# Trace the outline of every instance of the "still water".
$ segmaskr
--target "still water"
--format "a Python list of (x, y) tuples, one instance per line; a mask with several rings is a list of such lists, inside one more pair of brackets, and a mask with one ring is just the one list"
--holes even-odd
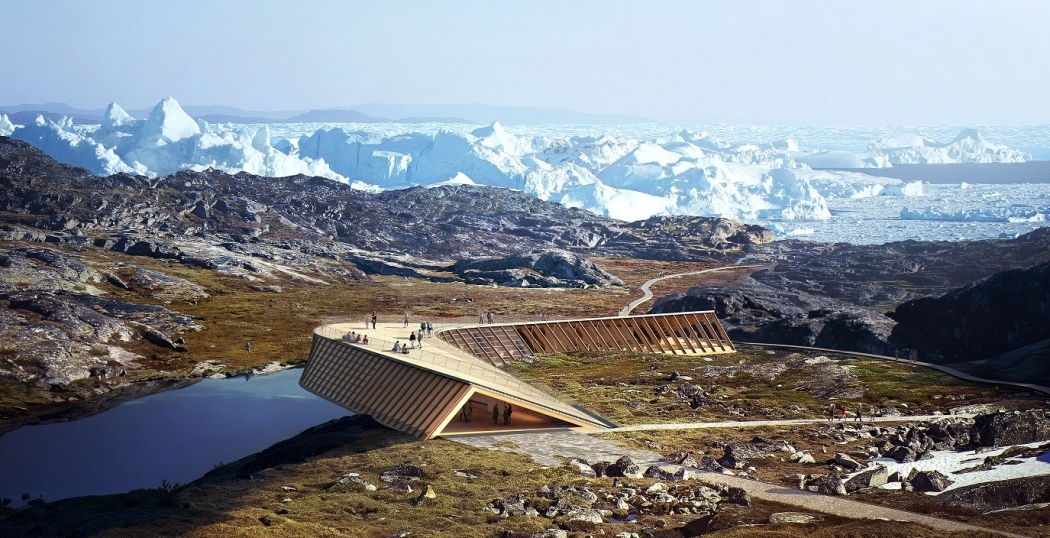
[(43, 495), (46, 502), (77, 496), (119, 493), (138, 488), (159, 487), (162, 481), (186, 483), (200, 477), (220, 462), (232, 462), (295, 435), (312, 426), (350, 414), (347, 410), (313, 395), (297, 386), (303, 369), (295, 369), (264, 376), (218, 380), (207, 379), (185, 388), (155, 394), (127, 402), (97, 415), (70, 422), (23, 427), (0, 437), (0, 497), (10, 497), (18, 507), (20, 494)]

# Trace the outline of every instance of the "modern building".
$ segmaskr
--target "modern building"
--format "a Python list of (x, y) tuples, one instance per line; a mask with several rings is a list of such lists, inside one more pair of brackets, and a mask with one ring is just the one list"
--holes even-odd
[[(610, 421), (527, 384), (499, 367), (515, 361), (530, 361), (536, 353), (613, 350), (689, 355), (730, 353), (735, 351), (713, 312), (683, 313), (471, 326), (439, 330), (436, 338), (425, 339), (419, 347), (410, 347), (407, 353), (393, 351), (394, 343), (406, 342), (409, 330), (395, 324), (360, 331), (369, 336), (369, 344), (351, 342), (345, 337), (361, 327), (357, 324), (329, 324), (316, 329), (307, 366), (299, 383), (304, 389), (357, 413), (368, 414), (382, 424), (421, 438), (485, 432), (556, 428), (605, 428), (615, 426)], [(505, 424), (504, 410), (510, 405), (509, 424)]]

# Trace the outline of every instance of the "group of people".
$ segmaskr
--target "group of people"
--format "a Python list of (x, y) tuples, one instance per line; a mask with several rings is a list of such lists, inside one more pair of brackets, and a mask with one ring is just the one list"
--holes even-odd
[(492, 312), (479, 312), (479, 322), (478, 320), (479, 325), (489, 323), (487, 324), (491, 324), (495, 321)]
[[(503, 425), (511, 425), (511, 419), (513, 412), (512, 406), (508, 403), (495, 402), (492, 407), (492, 415), (493, 423), (498, 425), (501, 417), (503, 420)], [(471, 401), (467, 401), (461, 408), (458, 417), (459, 421), (464, 422), (469, 422), (472, 420), (473, 406)]]
[[(840, 405), (833, 402), (829, 404), (829, 420), (833, 421), (837, 418), (842, 421), (845, 421), (847, 416), (847, 408), (846, 404)], [(854, 422), (863, 422), (863, 405), (858, 403), (856, 407)], [(873, 421), (876, 414), (876, 410), (873, 406), (869, 406), (869, 421)]]
[(374, 310), (370, 315), (366, 315), (364, 319), (364, 323), (366, 330), (369, 326), (370, 323), (373, 330), (376, 330), (377, 318), (378, 318), (377, 314)]
[(347, 342), (354, 343), (368, 344), (369, 342), (367, 335), (361, 334), (351, 331), (351, 332), (343, 335), (342, 340)]

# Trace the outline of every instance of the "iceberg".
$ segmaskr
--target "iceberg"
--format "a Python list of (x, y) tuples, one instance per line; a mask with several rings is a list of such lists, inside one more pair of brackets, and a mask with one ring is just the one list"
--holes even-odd
[(948, 211), (932, 207), (928, 207), (920, 211), (914, 211), (905, 206), (901, 211), (900, 220), (921, 220), (967, 222), (1031, 223), (1046, 222), (1046, 212), (1030, 208), (1008, 208), (974, 209), (955, 211)]
[(281, 177), (299, 174), (325, 177), (346, 182), (346, 178), (334, 172), (321, 159), (305, 159), (279, 151), (270, 145), (268, 126), (251, 133), (232, 127), (209, 128), (206, 123), (196, 121), (186, 113), (175, 99), (168, 97), (156, 105), (145, 120), (137, 120), (115, 103), (108, 105), (98, 129), (80, 129), (68, 117), (56, 122), (39, 117), (33, 124), (12, 130), (11, 136), (34, 145), (60, 161), (83, 167), (97, 175), (109, 175), (117, 173), (139, 174), (154, 177), (186, 169), (216, 168), (232, 173), (243, 171), (265, 176)]
[[(451, 184), (479, 184), (519, 190), (536, 197), (623, 220), (638, 220), (657, 215), (717, 216), (749, 221), (824, 221), (830, 219), (829, 199), (840, 205), (867, 198), (896, 218), (901, 206), (897, 198), (924, 196), (924, 184), (864, 175), (862, 170), (918, 162), (1017, 162), (1031, 157), (1023, 152), (984, 140), (976, 130), (965, 129), (946, 145), (918, 135), (904, 134), (873, 139), (868, 130), (849, 147), (863, 151), (814, 147), (803, 143), (806, 128), (751, 130), (766, 141), (751, 142), (724, 126), (709, 126), (718, 136), (705, 131), (655, 126), (624, 128), (576, 126), (505, 127), (498, 122), (485, 126), (442, 124), (280, 124), (250, 125), (212, 124), (190, 117), (174, 98), (163, 98), (143, 119), (134, 118), (114, 102), (107, 107), (99, 125), (75, 125), (68, 117), (54, 122), (42, 118), (22, 128), (0, 115), (0, 131), (37, 146), (60, 161), (84, 167), (98, 175), (125, 173), (157, 177), (184, 169), (217, 169), (275, 177), (301, 174), (331, 178), (368, 191)], [(910, 211), (901, 219), (938, 219), (944, 215)], [(976, 218), (1031, 219), (1031, 214), (976, 216)], [(854, 168), (858, 171), (829, 170), (825, 168)], [(728, 142), (718, 137), (724, 136), (744, 142)], [(824, 228), (816, 226), (818, 237)]]
[(16, 127), (10, 120), (6, 114), (0, 114), (0, 136), (10, 136), (14, 131)]

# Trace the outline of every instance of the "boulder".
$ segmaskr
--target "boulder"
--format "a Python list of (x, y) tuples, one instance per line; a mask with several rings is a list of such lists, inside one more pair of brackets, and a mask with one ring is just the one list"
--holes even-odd
[(410, 463), (405, 462), (396, 466), (381, 473), (380, 479), (386, 482), (413, 480), (417, 480), (427, 476), (426, 472), (420, 467)]
[(833, 466), (831, 472), (822, 480), (817, 489), (818, 493), (829, 495), (847, 495), (848, 493), (842, 480), (839, 473), (839, 469), (837, 466)]
[(914, 471), (909, 475), (908, 481), (915, 490), (925, 492), (940, 492), (945, 490), (953, 482), (940, 472), (935, 470), (929, 471)]
[(885, 454), (886, 457), (891, 458), (901, 463), (908, 462), (912, 462), (917, 460), (918, 455), (914, 449), (908, 446), (897, 446)]
[(641, 478), (645, 475), (642, 470), (630, 457), (625, 455), (609, 466), (605, 470), (605, 475), (611, 477), (620, 477), (637, 479)]
[(845, 453), (838, 452), (835, 457), (835, 463), (849, 471), (855, 471), (864, 466)]
[(604, 523), (604, 518), (599, 510), (586, 508), (570, 510), (566, 516), (565, 523), (567, 524), (576, 523), (595, 524), (595, 525)]
[(819, 520), (820, 516), (812, 514), (797, 512), (775, 512), (770, 515), (769, 520), (770, 524), (806, 524)]
[(644, 475), (648, 477), (655, 478), (659, 480), (670, 481), (678, 481), (695, 479), (698, 475), (698, 473), (688, 468), (678, 465), (666, 464), (664, 465), (657, 465), (651, 466), (645, 471)]
[(974, 417), (974, 424), (970, 433), (972, 446), (987, 447), (996, 447), (1030, 443), (1050, 440), (1050, 412), (1042, 410), (1029, 410), (1024, 412), (1002, 413), (987, 414)]
[(743, 488), (735, 487), (729, 487), (728, 490), (727, 495), (724, 500), (731, 503), (743, 506), (751, 506), (751, 500), (749, 494)]
[(946, 505), (960, 507), (983, 513), (991, 511), (1040, 503), (1050, 502), (1050, 475), (1010, 479), (964, 486), (940, 494), (935, 497), (937, 501)]
[(357, 484), (363, 487), (367, 491), (376, 491), (377, 487), (370, 482), (362, 478), (358, 473), (349, 472), (342, 475), (336, 482), (338, 484)]
[(718, 460), (718, 463), (727, 468), (736, 469), (742, 469), (746, 464), (749, 459), (765, 458), (765, 453), (753, 444), (747, 443), (733, 443), (725, 446), (723, 457)]
[(596, 478), (598, 475), (595, 470), (584, 460), (573, 458), (566, 463), (566, 466), (578, 471), (583, 478)]
[(714, 527), (715, 523), (716, 513), (711, 513), (705, 515), (686, 524), (679, 530), (682, 535), (688, 537), (692, 537), (701, 536), (716, 530)]
[(889, 474), (886, 467), (879, 465), (872, 469), (860, 473), (847, 480), (844, 484), (847, 492), (851, 493), (863, 489), (880, 486), (889, 482)]

